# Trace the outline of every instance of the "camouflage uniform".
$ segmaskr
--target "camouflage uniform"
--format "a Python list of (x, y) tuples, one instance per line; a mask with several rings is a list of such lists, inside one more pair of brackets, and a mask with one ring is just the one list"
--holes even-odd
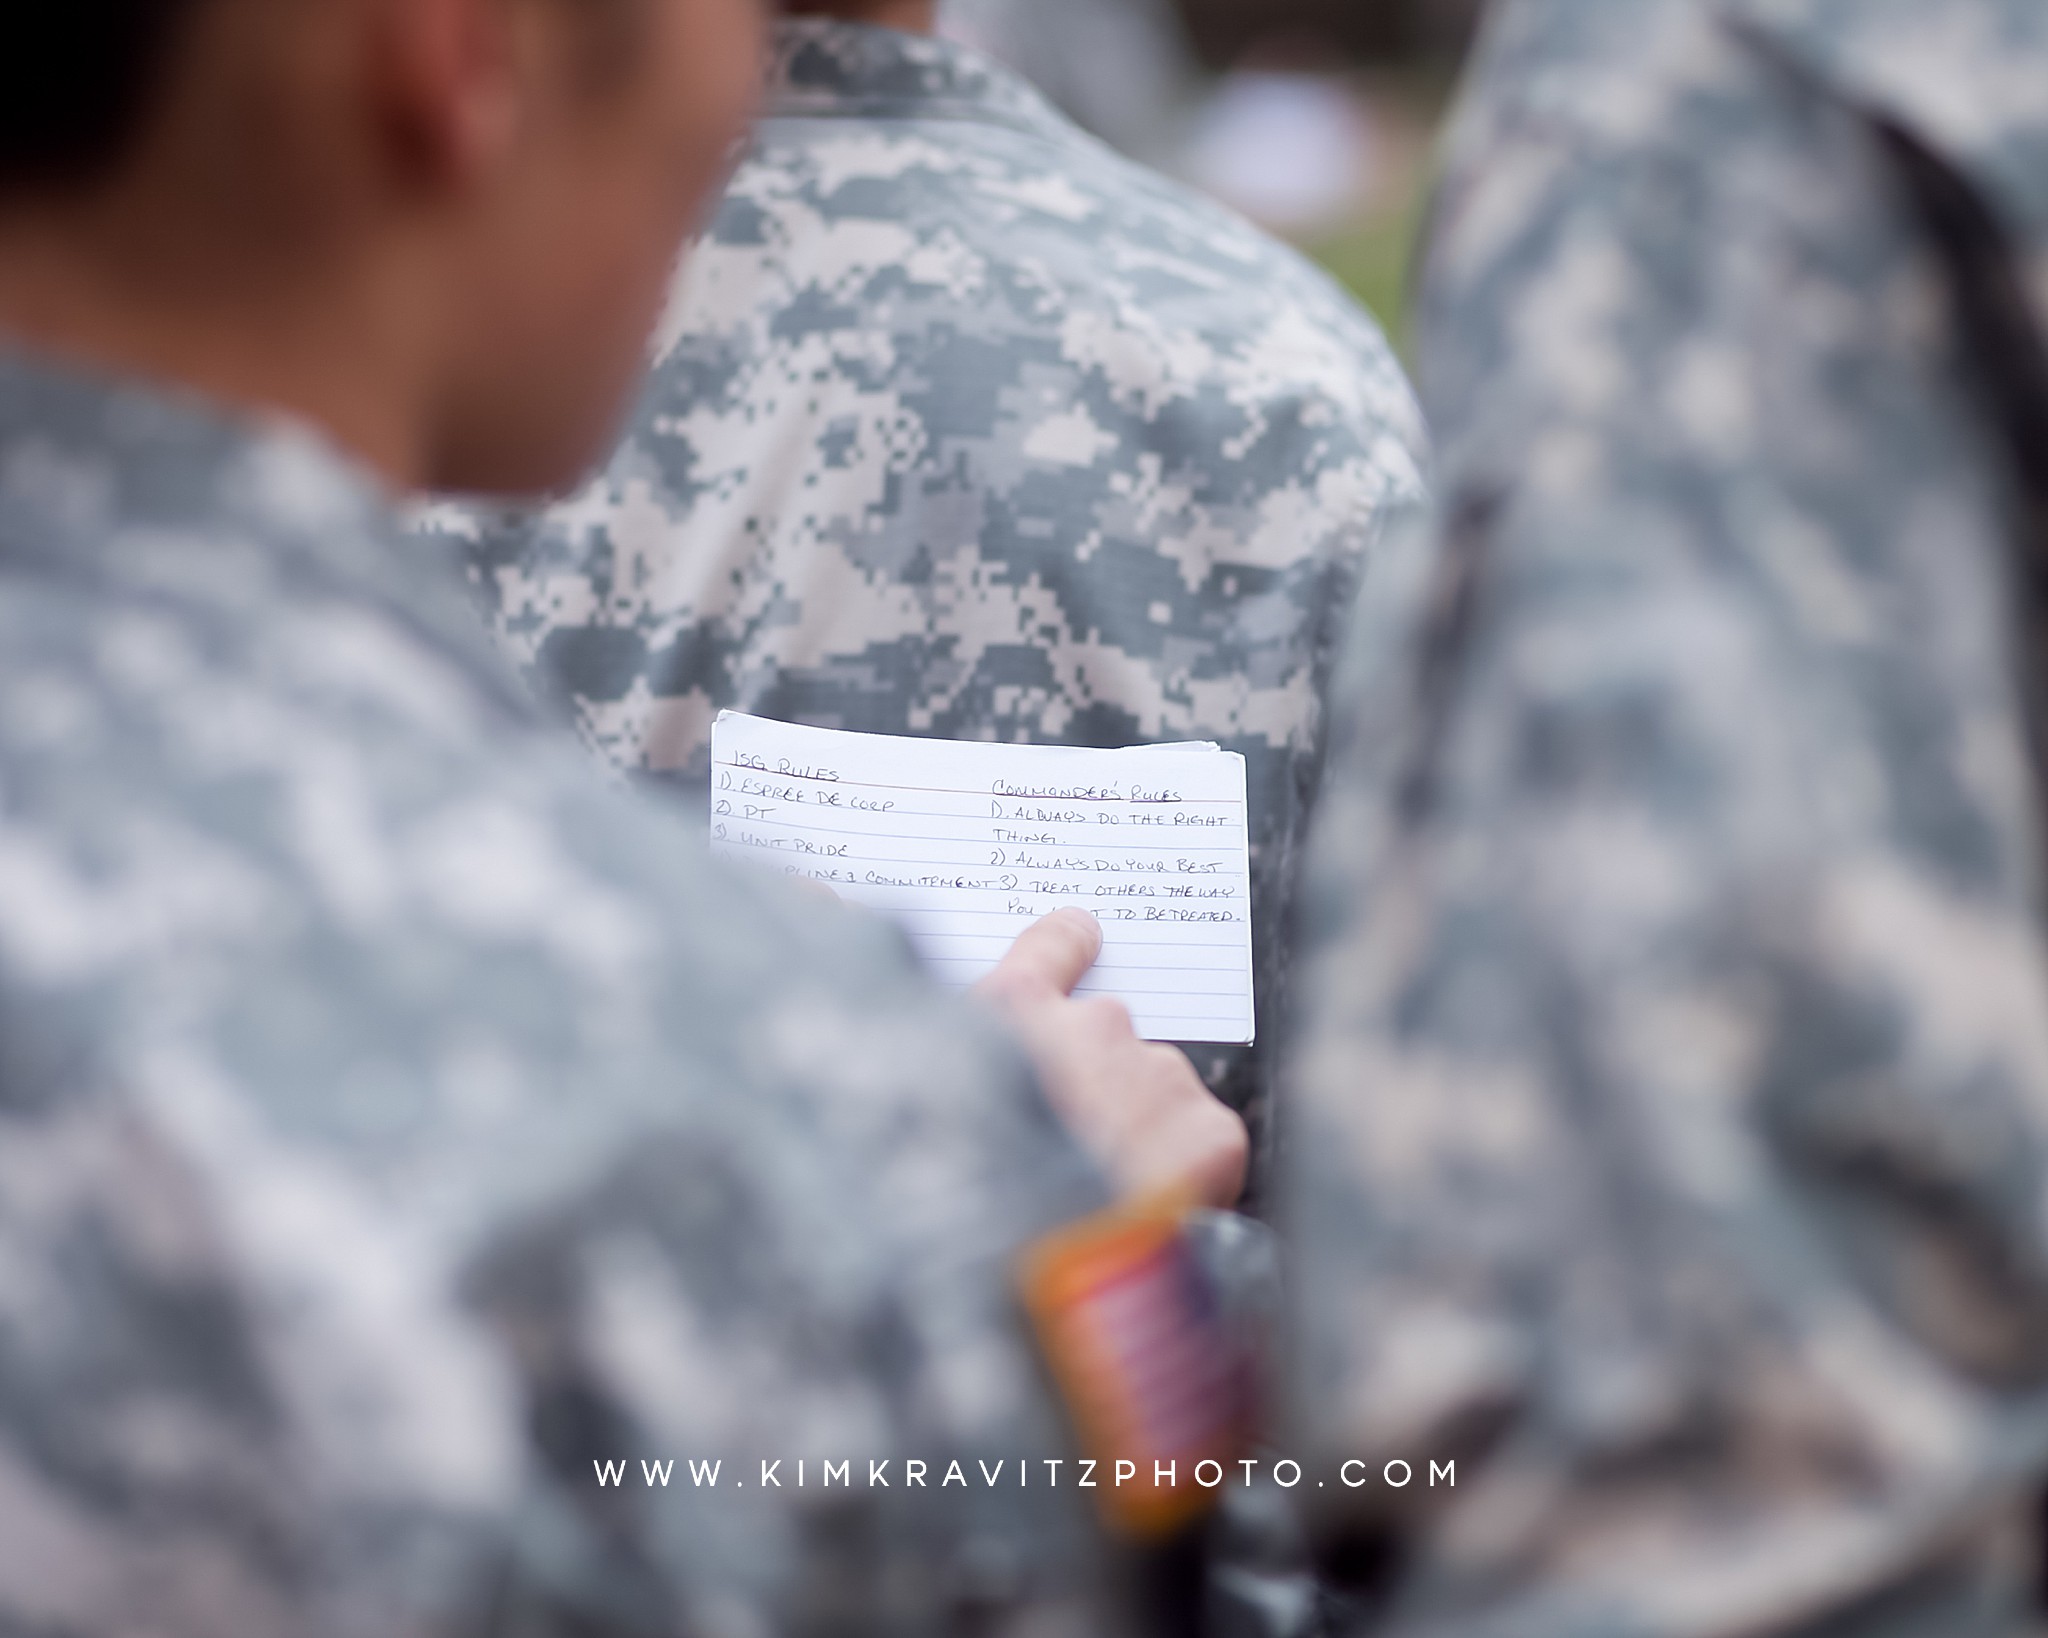
[[(702, 830), (608, 788), (573, 741), (542, 723), (480, 628), (455, 576), (400, 532), (371, 484), (308, 435), (228, 423), (200, 405), (4, 359), (0, 385), (0, 1631), (256, 1638), (287, 1634), (925, 1632), (1004, 1613), (1088, 1622), (1097, 1588), (1073, 1489), (817, 1489), (819, 1459), (1060, 1456), (1064, 1439), (1006, 1295), (1013, 1248), (1099, 1202), (1099, 1187), (996, 1032), (929, 991), (886, 926), (711, 867)], [(719, 1488), (643, 1488), (640, 1457), (723, 1459)], [(810, 1458), (810, 1488), (761, 1489), (760, 1456)], [(629, 1488), (600, 1489), (592, 1460), (624, 1457)]]
[[(671, 305), (650, 386), (613, 461), (589, 490), (537, 519), (438, 520), (468, 534), (473, 570), (499, 634), (616, 765), (671, 779), (700, 801), (718, 708), (859, 731), (1086, 745), (1211, 738), (1249, 757), (1262, 1032), (1280, 992), (1282, 905), (1318, 764), (1327, 664), (1356, 573), (1388, 519), (1417, 496), (1420, 437), (1407, 387), (1375, 327), (1319, 273), (1233, 217), (1121, 159), (1068, 124), (1022, 81), (963, 47), (886, 30), (811, 20), (784, 25), (761, 128)], [(1255, 1053), (1204, 1048), (1210, 1082), (1241, 1109), (1255, 1102)]]
[[(1421, 379), (1439, 450), (1440, 525), (1387, 551), (1368, 586), (1304, 898), (1313, 915), (1283, 1170), (1301, 1255), (1297, 1411), (1318, 1452), (1368, 1460), (1371, 1484), (1320, 1493), (1355, 1579), (1379, 1593), (1374, 1633), (1560, 1638), (1786, 1633), (1959, 1638), (2023, 1626), (2048, 1449), (2048, 967), (2041, 934), (2042, 760), (2030, 752), (2048, 465), (2048, 12), (2037, 0), (1508, 0), (1493, 17), (1453, 143), (1427, 267)], [(1460, 1460), (1456, 1489), (1424, 1482), (1427, 1459)], [(1379, 1482), (1387, 1458), (1418, 1464), (1406, 1490)]]

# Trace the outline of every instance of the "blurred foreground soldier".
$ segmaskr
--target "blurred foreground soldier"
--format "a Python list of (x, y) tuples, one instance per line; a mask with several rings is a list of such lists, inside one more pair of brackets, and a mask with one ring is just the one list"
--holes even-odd
[[(472, 567), (500, 635), (615, 765), (673, 782), (701, 803), (718, 709), (869, 732), (1094, 745), (1211, 738), (1248, 756), (1261, 1033), (1283, 991), (1283, 906), (1318, 771), (1328, 661), (1360, 568), (1388, 521), (1417, 499), (1420, 436), (1407, 386), (1373, 323), (1305, 262), (1211, 204), (1121, 160), (1068, 124), (1019, 78), (964, 48), (897, 29), (810, 17), (782, 25), (762, 124), (670, 306), (653, 379), (609, 468), (582, 494), (540, 517), (440, 514), (437, 526), (468, 530)], [(1197, 1062), (1230, 1103), (1256, 1110), (1257, 1053), (1202, 1048)], [(920, 7), (879, 0), (834, 9), (914, 24)]]
[[(1077, 1491), (1011, 1480), (1021, 1459), (1067, 1450), (1008, 1293), (1013, 1255), (1105, 1195), (1054, 1105), (1127, 1185), (1181, 1184), (1226, 1201), (1243, 1166), (1243, 1132), (1171, 1050), (1139, 1044), (1116, 1013), (1065, 999), (1099, 938), (1086, 917), (1055, 917), (1025, 936), (990, 990), (1039, 1061), (1050, 1105), (994, 1023), (934, 996), (881, 925), (711, 868), (701, 832), (609, 791), (580, 750), (537, 725), (450, 576), (396, 529), (390, 496), (427, 483), (515, 490), (565, 483), (597, 450), (639, 364), (678, 243), (740, 127), (759, 72), (751, 0), (97, 0), (17, 17), (0, 69), (0, 585), (0, 1631), (214, 1638), (281, 1635), (921, 1633), (1031, 1621), (1117, 1629)], [(1003, 1486), (936, 1488), (947, 1461), (1005, 1463)]]
[(2048, 11), (2035, 0), (1512, 0), (1496, 12), (1455, 138), (1427, 266), (1421, 369), (1441, 459), (1442, 527), (1375, 570), (1304, 900), (1314, 921), (1286, 1176), (1301, 1255), (1299, 1418), (1324, 1468), (1327, 1539), (1373, 1633), (1552, 1638), (2009, 1635), (2030, 1624), (2048, 1452), (2048, 970), (2041, 935), (2043, 572), (2048, 539)]

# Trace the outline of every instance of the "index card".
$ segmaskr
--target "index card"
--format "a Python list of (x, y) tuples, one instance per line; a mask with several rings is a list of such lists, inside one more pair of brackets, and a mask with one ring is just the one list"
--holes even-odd
[(918, 739), (808, 728), (725, 711), (714, 725), (711, 822), (714, 849), (830, 885), (842, 898), (892, 915), (942, 982), (964, 989), (985, 975), (1031, 922), (1065, 905), (1089, 909), (1103, 925), (1104, 952), (1076, 993), (1114, 996), (1128, 1007), (1141, 1036), (1166, 1041), (1250, 1043), (1254, 1033), (1245, 759), (1206, 743), (1103, 750)]

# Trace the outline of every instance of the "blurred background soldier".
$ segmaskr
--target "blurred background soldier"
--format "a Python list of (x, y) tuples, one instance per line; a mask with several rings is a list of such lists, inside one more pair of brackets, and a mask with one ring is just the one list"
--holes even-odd
[[(991, 990), (1039, 1061), (1050, 1106), (993, 1020), (935, 996), (880, 923), (712, 869), (702, 829), (610, 792), (581, 749), (539, 723), (450, 575), (398, 530), (392, 496), (422, 484), (539, 491), (584, 469), (628, 394), (690, 216), (713, 188), (760, 76), (753, 0), (323, 0), (84, 0), (17, 15), (0, 66), (0, 616), (0, 1630), (189, 1637), (1006, 1631), (1011, 1619), (1121, 1631), (1075, 1489), (819, 1487), (819, 1461), (1060, 1457), (1068, 1448), (1010, 1295), (1017, 1252), (1106, 1198), (1055, 1106), (1128, 1188), (1189, 1184), (1220, 1203), (1243, 1173), (1244, 1132), (1171, 1049), (1140, 1044), (1114, 1012), (1065, 999), (1099, 941), (1088, 917), (1055, 916), (1022, 939)], [(1165, 1346), (1214, 1378), (1198, 1318), (1165, 1301)], [(1141, 1420), (1187, 1382), (1116, 1380)]]
[[(672, 300), (653, 379), (615, 456), (591, 488), (541, 516), (441, 513), (435, 526), (460, 531), (498, 633), (616, 765), (669, 779), (695, 803), (706, 786), (709, 730), (720, 707), (869, 732), (1098, 745), (1211, 738), (1249, 758), (1260, 1033), (1268, 1033), (1284, 988), (1284, 900), (1317, 776), (1329, 648), (1361, 568), (1389, 520), (1417, 500), (1422, 439), (1406, 384), (1372, 321), (1300, 258), (1209, 203), (1122, 160), (1075, 129), (1020, 79), (964, 47), (902, 30), (809, 16), (781, 26), (762, 125)], [(1232, 1104), (1257, 1113), (1258, 1051), (1206, 1048), (1197, 1062)], [(833, 9), (925, 26), (933, 8), (884, 1)]]
[[(1442, 525), (1385, 556), (1370, 581), (1305, 902), (1315, 921), (1285, 1172), (1300, 1256), (1299, 1422), (1325, 1458), (1362, 1458), (1363, 1489), (1323, 1489), (1330, 1552), (1374, 1634), (1960, 1637), (2029, 1627), (2048, 1451), (2048, 968), (2042, 945), (2042, 619), (2048, 555), (2048, 12), (2035, 0), (1508, 0), (1493, 17), (1453, 145), (1424, 282), (1419, 358), (1441, 460)], [(1415, 1464), (1409, 1489), (1381, 1481), (1390, 1458)], [(1424, 1475), (1455, 1459), (1456, 1488)]]
[(1155, 166), (1170, 167), (1175, 159), (1188, 107), (1200, 84), (1199, 69), (1171, 0), (944, 0), (940, 12), (942, 34), (997, 58), (1016, 69), (1071, 119), (1128, 155)]

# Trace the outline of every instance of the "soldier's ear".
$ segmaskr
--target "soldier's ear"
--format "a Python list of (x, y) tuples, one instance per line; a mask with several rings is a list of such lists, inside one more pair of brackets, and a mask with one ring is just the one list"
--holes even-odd
[(525, 104), (533, 89), (528, 78), (538, 57), (530, 7), (521, 0), (358, 0), (369, 9), (365, 39), (369, 85), (378, 124), (392, 162), (411, 182), (430, 190), (471, 185), (501, 164), (515, 146)]

